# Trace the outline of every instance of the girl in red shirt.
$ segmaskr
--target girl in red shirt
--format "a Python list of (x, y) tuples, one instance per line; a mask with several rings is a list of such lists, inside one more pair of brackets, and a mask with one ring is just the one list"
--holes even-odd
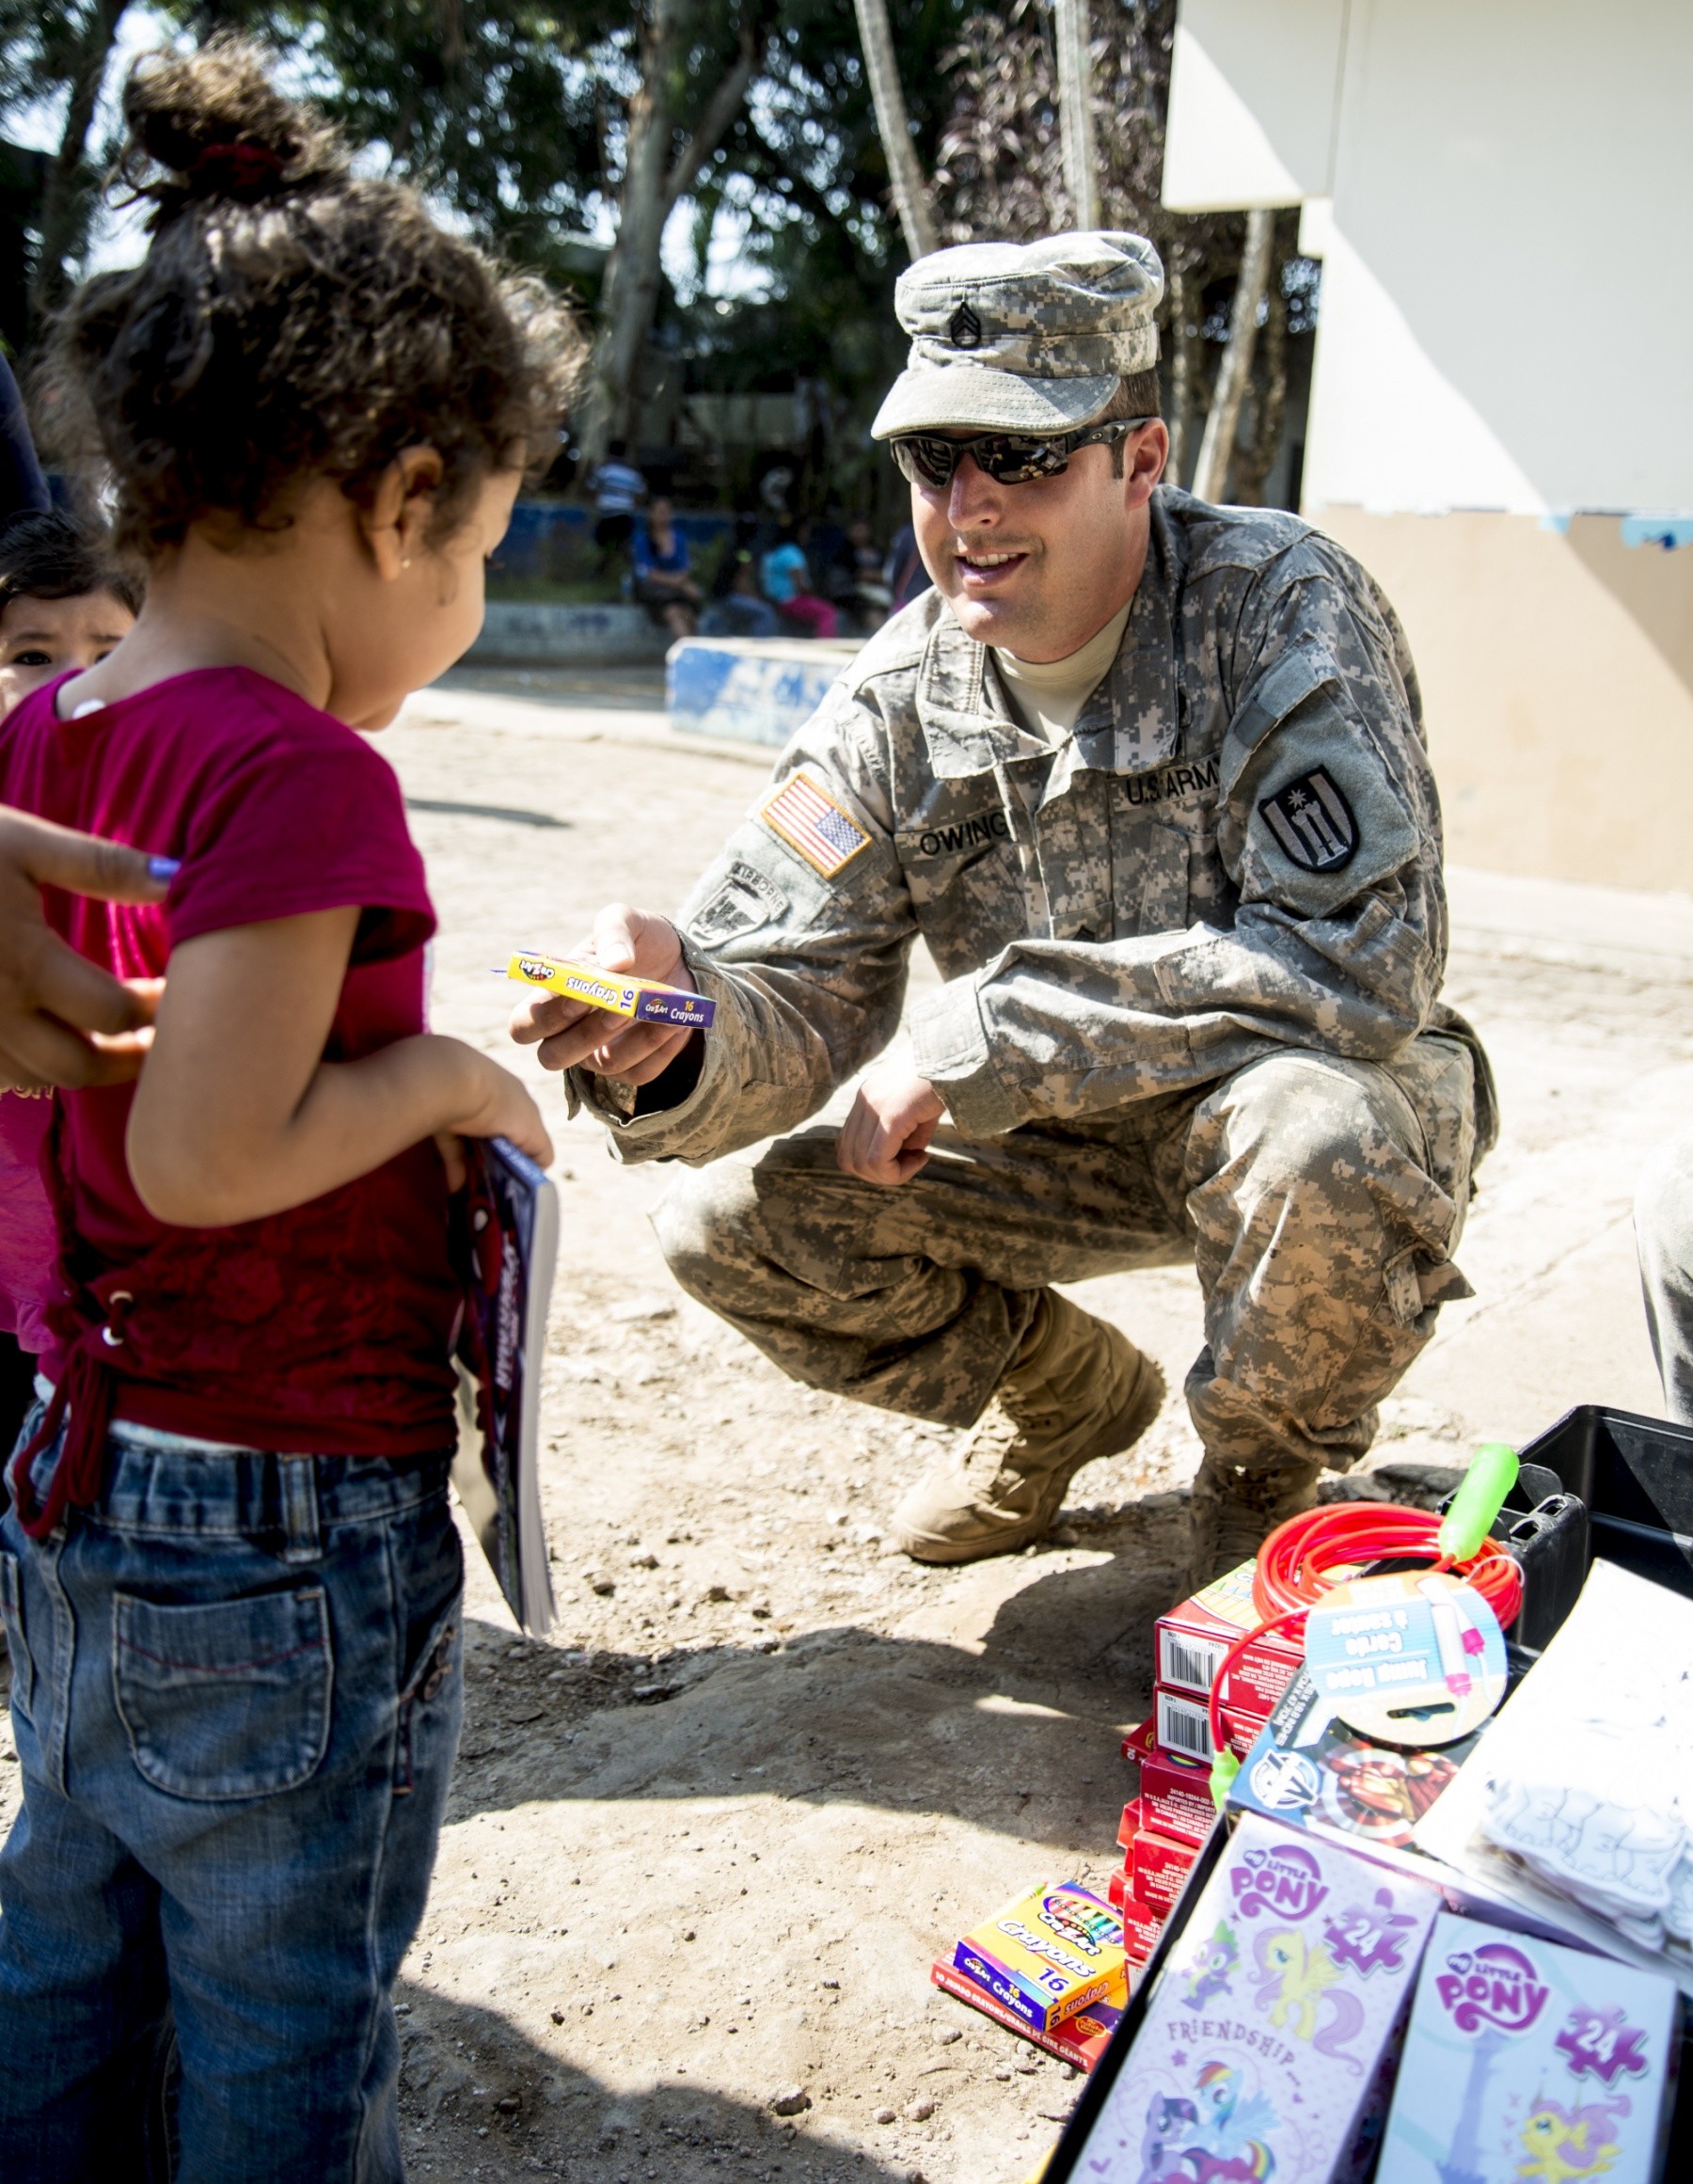
[(333, 134), (271, 87), (259, 55), (231, 42), (141, 61), (127, 84), (125, 179), (154, 203), (148, 257), (75, 296), (57, 337), (55, 412), (96, 442), (116, 484), (118, 541), (147, 561), (149, 595), (135, 629), (105, 661), (26, 698), (0, 745), (0, 800), (143, 847), (178, 867), (163, 909), (47, 896), (49, 922), (90, 958), (129, 979), (165, 978), (153, 1044), (136, 1083), (58, 1095), (47, 1173), (56, 1210), (59, 1278), (41, 1369), (52, 1391), (13, 1454), (0, 1561), (24, 1807), (0, 1856), (0, 2170), (15, 2184), (136, 2175), (163, 2054), (175, 2036), (182, 2181), (400, 2177), (391, 1984), (421, 1914), (460, 1719), (461, 1567), (445, 1493), (453, 1430), (450, 1350), (462, 1292), (450, 1249), (450, 1192), (461, 1136), (506, 1135), (545, 1163), (551, 1147), (529, 1092), (478, 1050), (424, 1030), (424, 946), (435, 923), (393, 773), (362, 738), (464, 651), (483, 619), (483, 562), (500, 539), (526, 464), (551, 455), (578, 344), (543, 291), (508, 279), (396, 183), (355, 179)]

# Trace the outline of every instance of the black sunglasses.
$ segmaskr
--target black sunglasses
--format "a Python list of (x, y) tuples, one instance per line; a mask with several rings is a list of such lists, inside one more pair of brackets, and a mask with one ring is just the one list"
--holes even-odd
[(961, 458), (968, 453), (984, 473), (1001, 484), (1019, 484), (1063, 474), (1074, 451), (1087, 445), (1115, 445), (1150, 420), (1145, 418), (1110, 420), (1066, 434), (1048, 435), (991, 433), (957, 440), (936, 434), (906, 434), (891, 439), (891, 450), (900, 470), (910, 483), (939, 488), (947, 487)]

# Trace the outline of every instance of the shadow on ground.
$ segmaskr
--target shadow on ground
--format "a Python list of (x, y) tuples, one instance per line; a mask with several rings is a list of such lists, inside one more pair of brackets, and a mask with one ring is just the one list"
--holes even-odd
[(946, 1603), (921, 1609), (892, 1635), (850, 1625), (812, 1631), (783, 1643), (641, 1655), (570, 1654), (475, 1623), (467, 1661), (467, 1732), (449, 1819), (546, 1801), (767, 1796), (819, 1805), (838, 1800), (967, 1817), (974, 1824), (1059, 1846), (1113, 1842), (1123, 1793), (1115, 1739), (1150, 1701), (1152, 1622), (1174, 1596), (1183, 1522), (1179, 1506), (1128, 1513), (1050, 1558), (1012, 1558), (966, 1573)]
[(866, 2184), (909, 2184), (917, 2172), (910, 2161), (890, 2163), (847, 2145), (806, 2136), (811, 2119), (791, 2120), (678, 2079), (676, 2082), (618, 2096), (596, 2079), (529, 2042), (499, 2014), (448, 2001), (421, 1986), (403, 1985), (398, 1995), (403, 2051), (402, 2116), (408, 2176), (466, 2178), (530, 2174), (606, 2177), (626, 2184), (641, 2179), (702, 2179), (725, 2173), (755, 2180), (851, 2178)]

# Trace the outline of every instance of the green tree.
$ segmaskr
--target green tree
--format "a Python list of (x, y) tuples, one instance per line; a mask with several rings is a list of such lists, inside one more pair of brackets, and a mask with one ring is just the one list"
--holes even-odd
[(607, 185), (604, 44), (625, 11), (610, 6), (575, 5), (570, 11), (512, 0), (330, 0), (330, 4), (289, 7), (247, 18), (302, 58), (316, 96), (356, 143), (380, 145), (389, 165), (443, 198), (490, 245), (564, 285), (582, 277), (565, 242), (589, 225), (594, 198)]
[[(1163, 257), (1167, 285), (1161, 321), (1167, 364), (1172, 479), (1194, 478), (1248, 239), (1247, 214), (1175, 214), (1162, 205), (1160, 195), (1176, 0), (1091, 0), (1091, 55), (1101, 219), (1149, 236)], [(956, 100), (942, 134), (935, 188), (951, 242), (991, 236), (1023, 239), (1063, 228), (1076, 216), (1064, 178), (1052, 0), (1014, 0), (1004, 13), (975, 10), (964, 24), (946, 65)], [(1230, 444), (1228, 476), (1238, 496), (1260, 495), (1281, 435), (1288, 384), (1286, 341), (1290, 331), (1308, 331), (1314, 309), (1315, 267), (1297, 254), (1297, 214), (1286, 214), (1272, 223), (1268, 280), (1257, 309), (1242, 312), (1241, 339), (1235, 360), (1251, 359), (1245, 381), (1250, 428), (1244, 446)], [(1224, 392), (1239, 406), (1231, 376)]]
[(63, 103), (55, 140), (45, 164), (29, 284), (28, 317), (34, 326), (64, 293), (71, 265), (84, 247), (99, 187), (100, 169), (92, 152), (91, 139), (101, 91), (128, 0), (0, 0), (0, 100), (8, 110), (31, 103)]
[(664, 228), (681, 198), (692, 194), (740, 110), (777, 25), (771, 0), (637, 0), (632, 29), (619, 43), (630, 78), (624, 106), (622, 174), (619, 181), (617, 235), (605, 275), (581, 444), (585, 461), (596, 460), (609, 439), (628, 430), (641, 353), (650, 333), (661, 286), (661, 248)]

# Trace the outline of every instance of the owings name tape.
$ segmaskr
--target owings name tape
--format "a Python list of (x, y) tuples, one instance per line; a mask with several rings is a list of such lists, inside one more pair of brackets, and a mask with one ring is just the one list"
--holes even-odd
[(703, 995), (651, 980), (607, 972), (597, 967), (528, 952), (512, 956), (505, 973), (513, 981), (545, 989), (619, 1017), (708, 1032), (714, 1021), (716, 1004)]

